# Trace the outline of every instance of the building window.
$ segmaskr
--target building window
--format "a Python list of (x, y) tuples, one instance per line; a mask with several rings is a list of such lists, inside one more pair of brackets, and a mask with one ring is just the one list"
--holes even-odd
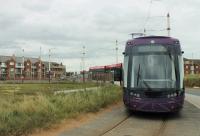
[(14, 65), (14, 62), (10, 62), (10, 65)]
[(192, 72), (194, 70), (194, 66), (191, 66), (190, 69)]
[(14, 68), (11, 68), (10, 71), (13, 72), (14, 72)]
[(190, 62), (189, 61), (185, 61), (185, 64), (189, 64)]

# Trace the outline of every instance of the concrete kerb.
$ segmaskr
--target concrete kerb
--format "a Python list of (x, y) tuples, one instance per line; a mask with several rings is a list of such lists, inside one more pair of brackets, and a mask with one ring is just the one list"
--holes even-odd
[(186, 100), (194, 105), (198, 108), (200, 109), (200, 96), (193, 95), (191, 94), (187, 94), (186, 92)]
[(65, 94), (77, 92), (86, 91), (94, 91), (100, 89), (100, 87), (90, 87), (92, 88), (80, 89), (66, 90), (56, 91), (55, 90), (54, 95), (61, 94)]

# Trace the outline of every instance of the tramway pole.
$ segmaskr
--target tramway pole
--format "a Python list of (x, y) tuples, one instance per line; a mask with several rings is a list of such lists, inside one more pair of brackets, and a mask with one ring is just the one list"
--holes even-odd
[(167, 28), (168, 36), (170, 36), (170, 32), (171, 28), (170, 27), (170, 14), (168, 12), (167, 17)]
[(84, 90), (86, 90), (85, 81), (85, 53), (86, 55), (85, 50), (85, 46), (83, 46), (82, 55), (82, 70), (83, 78)]
[(118, 41), (116, 39), (116, 49), (115, 47), (116, 53), (116, 64), (118, 64)]
[(51, 56), (51, 52), (53, 49), (57, 49), (55, 48), (50, 48), (49, 51), (49, 68), (48, 66), (49, 70), (48, 68), (49, 76), (49, 84), (51, 80), (51, 63), (50, 65), (51, 61), (50, 63)]
[(48, 69), (49, 73), (49, 82), (50, 84), (51, 76), (51, 71), (50, 64), (50, 60), (51, 54), (50, 56), (51, 50), (50, 48), (49, 50), (49, 71)]
[(23, 84), (24, 80), (24, 49), (22, 49), (22, 53), (23, 53), (22, 57), (22, 61), (21, 72), (21, 79)]
[(40, 47), (40, 55), (39, 60), (40, 58), (39, 62), (40, 60), (40, 77), (39, 77), (41, 81), (42, 75), (42, 70), (41, 57), (41, 45)]
[(142, 35), (146, 36), (146, 29), (144, 27), (144, 34)]
[(194, 75), (194, 53), (192, 51), (192, 75)]

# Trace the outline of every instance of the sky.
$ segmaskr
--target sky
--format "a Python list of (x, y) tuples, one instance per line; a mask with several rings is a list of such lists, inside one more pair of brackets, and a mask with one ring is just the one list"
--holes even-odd
[(122, 53), (124, 49), (126, 40), (131, 39), (130, 33), (135, 32), (143, 32), (144, 28), (147, 30), (147, 35), (167, 35), (167, 31), (163, 31), (166, 27), (167, 22), (166, 17), (167, 13), (170, 12), (171, 36), (179, 39), (185, 52), (184, 57), (193, 58), (200, 58), (200, 46), (199, 42), (200, 28), (200, 1), (198, 0), (171, 0), (72, 0), (5, 0), (0, 0), (0, 55), (9, 55), (22, 56), (23, 54), (22, 50), (24, 49), (24, 56), (31, 57), (40, 57), (40, 46), (42, 59), (48, 61), (49, 48), (51, 51), (51, 61), (61, 62), (66, 66), (66, 71), (80, 71), (82, 67), (81, 61), (83, 46), (85, 46), (85, 70), (92, 66), (112, 64), (116, 63), (116, 54), (115, 47), (116, 39), (118, 42), (118, 62), (122, 62), (123, 58)]

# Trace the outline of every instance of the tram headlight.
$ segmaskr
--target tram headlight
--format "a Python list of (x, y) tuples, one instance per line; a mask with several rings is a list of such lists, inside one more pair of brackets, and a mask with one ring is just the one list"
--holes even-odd
[(141, 94), (137, 93), (130, 92), (130, 95), (136, 97), (140, 97), (140, 95)]
[(167, 98), (176, 97), (177, 95), (177, 93), (170, 93), (172, 94), (169, 94), (168, 93)]
[(140, 94), (136, 94), (136, 97), (140, 97)]

